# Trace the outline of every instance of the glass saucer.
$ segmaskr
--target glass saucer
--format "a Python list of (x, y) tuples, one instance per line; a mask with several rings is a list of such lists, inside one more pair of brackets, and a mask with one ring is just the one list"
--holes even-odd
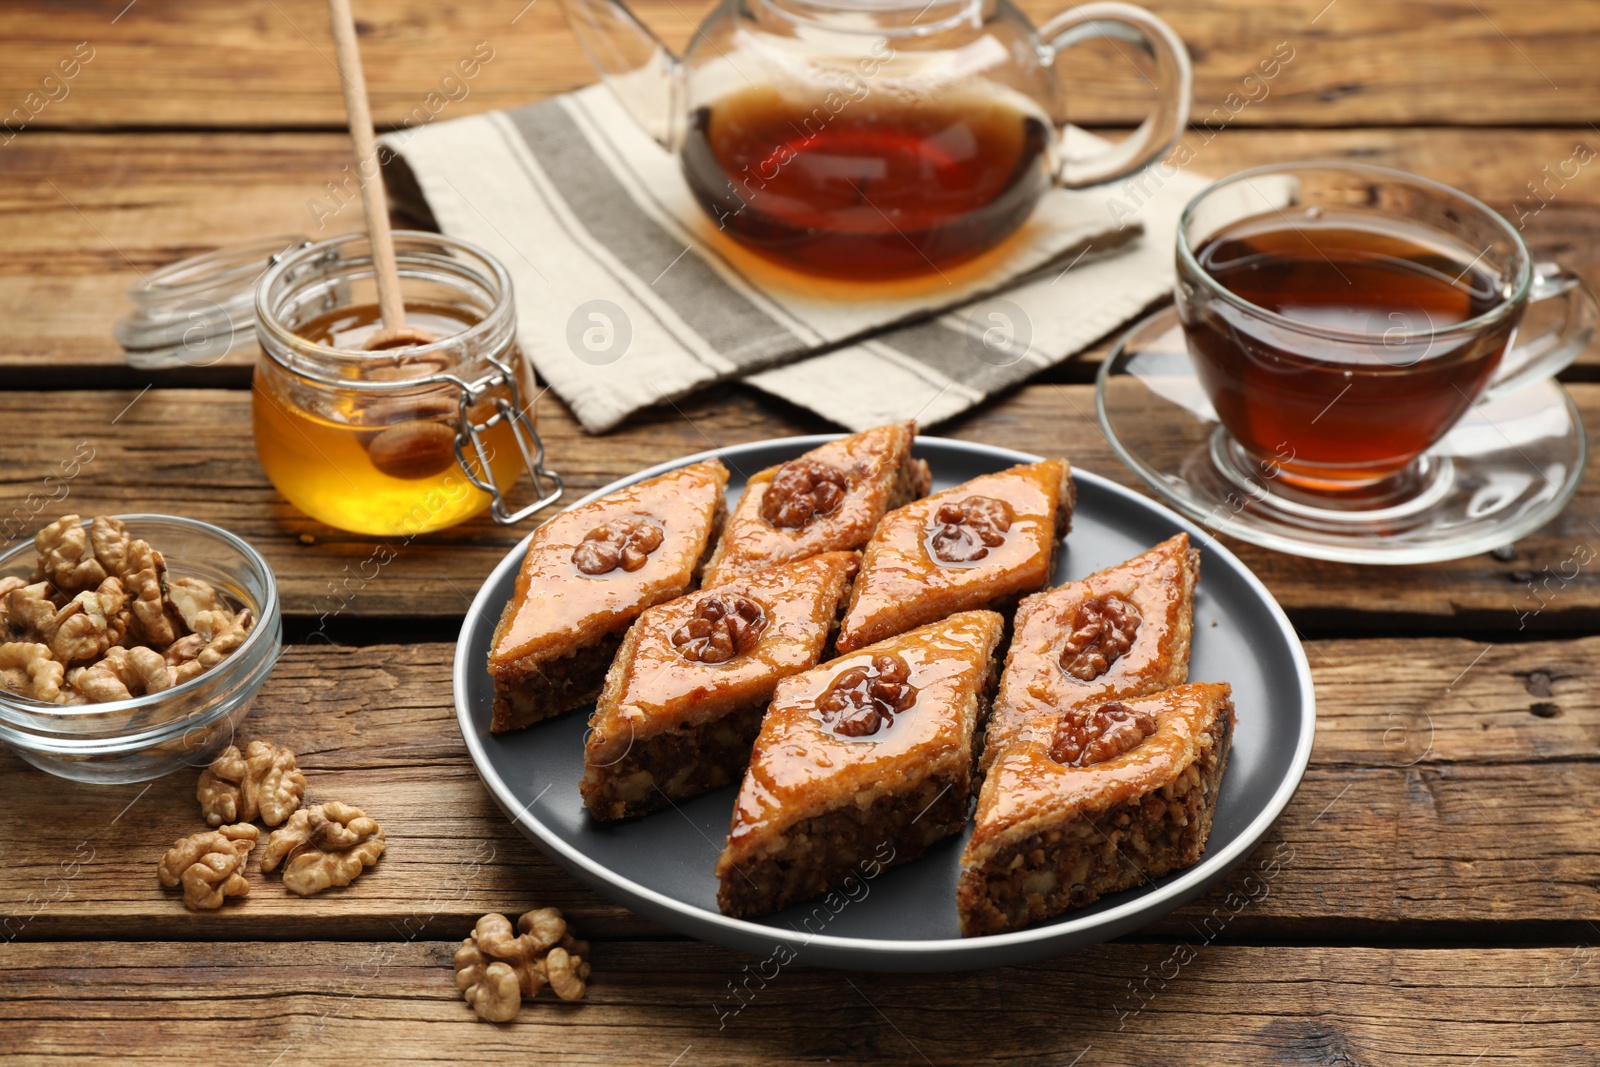
[(1558, 382), (1539, 381), (1505, 397), (1470, 408), (1461, 421), (1404, 476), (1414, 482), (1402, 503), (1365, 507), (1347, 501), (1341, 508), (1274, 481), (1244, 455), (1222, 428), (1193, 368), (1175, 309), (1168, 307), (1143, 319), (1123, 336), (1098, 373), (1096, 402), (1101, 425), (1118, 456), (1169, 505), (1217, 532), (1292, 555), (1351, 563), (1414, 564), (1460, 558), (1504, 546), (1542, 526), (1562, 510), (1575, 493), (1585, 467), (1586, 439), (1579, 413)]

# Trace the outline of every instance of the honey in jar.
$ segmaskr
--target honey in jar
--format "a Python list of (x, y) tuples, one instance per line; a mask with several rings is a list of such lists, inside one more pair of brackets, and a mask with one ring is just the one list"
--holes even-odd
[[(449, 259), (437, 256), (437, 245), (464, 246), (445, 237), (396, 234), (408, 324), (434, 336), (430, 344), (367, 352), (365, 344), (383, 326), (371, 288), (371, 262), (339, 245), (365, 243), (355, 235), (312, 247), (273, 268), (263, 280), (257, 306), (264, 359), (258, 364), (253, 393), (254, 436), (262, 468), (278, 491), (297, 508), (327, 525), (362, 534), (408, 537), (452, 526), (493, 506), (496, 519), (514, 521), (501, 497), (525, 468), (534, 467), (535, 489), (542, 493), (537, 438), (520, 402), (521, 357), (516, 348), (508, 288), (487, 267), (452, 247)], [(404, 252), (415, 237), (436, 248), (428, 262), (409, 264)], [(518, 431), (533, 435), (526, 456)]]

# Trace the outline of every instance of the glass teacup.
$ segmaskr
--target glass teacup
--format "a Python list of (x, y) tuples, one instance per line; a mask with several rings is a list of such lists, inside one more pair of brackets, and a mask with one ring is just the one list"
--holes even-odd
[[(1404, 172), (1361, 164), (1315, 162), (1260, 167), (1218, 181), (1193, 198), (1179, 222), (1176, 304), (1194, 368), (1225, 432), (1213, 445), (1212, 458), (1223, 473), (1246, 485), (1272, 481), (1274, 493), (1302, 492), (1322, 507), (1383, 508), (1419, 495), (1433, 478), (1425, 454), (1473, 407), (1561, 371), (1588, 345), (1600, 314), (1593, 294), (1575, 274), (1555, 264), (1534, 262), (1517, 228), (1486, 205), (1455, 189)], [(1518, 330), (1531, 303), (1554, 300), (1561, 311), (1535, 337), (1519, 340)]]

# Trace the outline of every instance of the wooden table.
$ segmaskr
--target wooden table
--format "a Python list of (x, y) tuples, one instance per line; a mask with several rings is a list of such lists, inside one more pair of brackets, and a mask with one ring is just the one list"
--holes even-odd
[[(348, 148), (321, 0), (12, 0), (0, 10), (0, 108), (20, 107), (0, 135), (0, 387), (0, 538), (31, 530), (58, 514), (164, 510), (218, 522), (261, 547), (280, 576), (291, 642), (244, 730), (295, 748), (317, 795), (359, 803), (387, 827), (390, 854), (351, 889), (301, 901), (262, 879), (246, 902), (207, 914), (188, 912), (153, 876), (162, 849), (196, 827), (193, 772), (133, 787), (77, 787), (0, 755), (0, 1059), (298, 1064), (434, 1062), (709, 1064), (832, 1062), (963, 1064), (1480, 1064), (1596, 1062), (1600, 1040), (1600, 841), (1592, 822), (1600, 786), (1600, 706), (1589, 683), (1600, 657), (1598, 556), (1600, 505), (1593, 476), (1563, 516), (1504, 552), (1431, 566), (1389, 570), (1309, 562), (1236, 545), (1296, 621), (1314, 666), (1321, 716), (1312, 764), (1298, 795), (1260, 849), (1218, 891), (1129, 938), (1052, 961), (964, 975), (879, 976), (790, 968), (718, 1026), (749, 959), (671, 934), (579, 886), (512, 830), (478, 782), (454, 725), (447, 671), (462, 610), (492, 565), (524, 532), (482, 522), (399, 545), (377, 574), (365, 566), (378, 544), (315, 525), (277, 498), (256, 463), (248, 429), (248, 360), (153, 375), (127, 369), (109, 331), (131, 280), (181, 256), (250, 237), (316, 229), (307, 204), (338, 176)], [(1357, 158), (1411, 169), (1459, 185), (1519, 219), (1533, 245), (1600, 280), (1600, 167), (1559, 170), (1579, 145), (1600, 146), (1600, 4), (1470, 0), (1165, 0), (1151, 5), (1189, 41), (1196, 63), (1197, 172), (1305, 157)], [(414, 120), (455, 62), (485, 40), (495, 55), (441, 120), (576, 87), (592, 79), (552, 0), (360, 0), (362, 41), (379, 123)], [(590, 998), (575, 1006), (541, 998), (508, 1027), (478, 1022), (454, 989), (450, 955), (479, 914), (555, 904), (594, 945)], [(708, 447), (827, 427), (736, 386), (646, 415), (606, 438), (584, 437), (556, 401), (539, 411), (552, 456), (577, 494), (656, 461)], [(1050, 455), (1131, 484), (1091, 419), (1093, 353), (939, 431)], [(1141, 82), (1109, 48), (1075, 59), (1074, 119), (1114, 129), (1138, 118)], [(706, 0), (647, 0), (638, 7), (674, 44), (686, 40)], [(1591, 428), (1600, 427), (1600, 387), (1592, 354), (1564, 376)], [(61, 498), (38, 502), (43, 480), (83, 442), (93, 453)], [(1285, 41), (1294, 54), (1264, 96), (1241, 79)], [(78, 57), (74, 77), (47, 84), (46, 75)]]

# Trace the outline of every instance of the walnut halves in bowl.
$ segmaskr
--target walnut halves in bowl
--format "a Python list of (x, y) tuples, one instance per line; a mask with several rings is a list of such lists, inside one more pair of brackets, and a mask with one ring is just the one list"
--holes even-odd
[(262, 872), (271, 872), (282, 864), (284, 887), (301, 896), (311, 896), (331, 886), (346, 886), (382, 856), (386, 846), (382, 828), (360, 809), (340, 802), (329, 802), (295, 811), (286, 824), (272, 833), (267, 843), (261, 866)]
[[(0, 663), (0, 684), (24, 696), (52, 703), (78, 705), (119, 701), (165, 691), (214, 667), (243, 644), (256, 620), (249, 608), (235, 610), (208, 581), (193, 576), (169, 580), (165, 558), (145, 540), (133, 537), (121, 519), (98, 515), (87, 525), (76, 515), (67, 515), (46, 526), (34, 538), (35, 567), (30, 582), (14, 574), (0, 579)], [(38, 659), (40, 648), (62, 669), (60, 679)]]
[[(177, 515), (133, 514), (90, 522), (69, 518), (47, 526), (41, 538), (21, 542), (0, 553), (0, 716), (8, 726), (7, 743), (26, 761), (61, 778), (107, 784), (141, 782), (177, 771), (204, 767), (233, 737), (270, 673), (281, 648), (282, 620), (276, 580), (266, 560), (248, 543), (216, 526)], [(164, 627), (176, 637), (164, 645), (149, 632)], [(154, 555), (136, 547), (141, 542), (166, 554), (158, 567)]]

